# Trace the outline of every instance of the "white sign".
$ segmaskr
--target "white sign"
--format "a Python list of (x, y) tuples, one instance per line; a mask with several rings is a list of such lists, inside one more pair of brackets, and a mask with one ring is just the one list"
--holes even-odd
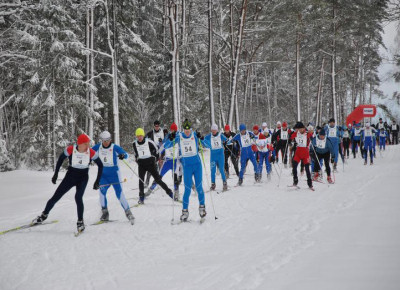
[(373, 108), (364, 108), (363, 111), (364, 115), (373, 115), (374, 113), (374, 112)]

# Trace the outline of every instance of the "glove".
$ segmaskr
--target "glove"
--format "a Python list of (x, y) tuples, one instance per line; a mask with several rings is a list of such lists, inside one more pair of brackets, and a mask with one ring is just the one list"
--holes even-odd
[(174, 132), (169, 135), (169, 140), (172, 141), (175, 139), (176, 135), (176, 133)]
[(271, 155), (270, 160), (271, 163), (274, 163), (275, 161), (275, 156)]
[(330, 160), (332, 164), (334, 163), (334, 159), (335, 158), (331, 157), (331, 160)]
[(52, 178), (51, 180), (53, 184), (56, 184), (56, 182), (58, 178), (58, 173), (55, 173)]
[(94, 190), (98, 190), (100, 187), (99, 182), (100, 181), (96, 179), (95, 184), (94, 182), (93, 188)]
[(125, 154), (122, 154), (122, 153), (118, 155), (118, 157), (121, 161), (122, 160), (125, 158)]
[(162, 143), (163, 139), (162, 141), (162, 138), (159, 138), (158, 141), (160, 143)]

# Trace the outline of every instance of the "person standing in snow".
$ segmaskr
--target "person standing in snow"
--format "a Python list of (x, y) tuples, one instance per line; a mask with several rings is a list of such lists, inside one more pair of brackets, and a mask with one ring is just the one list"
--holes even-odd
[[(262, 133), (260, 133), (258, 125), (254, 125), (253, 127), (254, 141), (255, 141), (260, 137), (258, 136)], [(253, 153), (258, 164), (259, 161), (258, 150), (258, 149), (254, 142), (251, 146)]]
[(77, 139), (77, 143), (67, 147), (59, 157), (52, 180), (52, 184), (56, 184), (58, 174), (64, 160), (68, 157), (69, 165), (66, 175), (56, 190), (54, 194), (48, 201), (42, 214), (32, 221), (31, 225), (40, 224), (47, 219), (48, 215), (54, 206), (63, 196), (67, 192), (73, 187), (76, 187), (75, 201), (77, 206), (77, 213), (78, 217), (77, 224), (78, 233), (84, 231), (85, 227), (83, 218), (84, 210), (83, 197), (89, 178), (89, 165), (92, 160), (98, 165), (98, 174), (93, 186), (95, 190), (99, 189), (99, 184), (103, 169), (103, 165), (98, 155), (94, 150), (90, 148), (90, 138), (85, 134), (81, 134)]
[(283, 122), (281, 128), (274, 133), (272, 137), (272, 143), (275, 144), (276, 161), (278, 162), (279, 156), (279, 152), (281, 152), (282, 158), (283, 164), (284, 162), (284, 167), (287, 168), (287, 163), (289, 151), (288, 153), (288, 149), (289, 137), (290, 136), (292, 132), (289, 128), (288, 130), (288, 126), (287, 122)]
[(349, 151), (351, 140), (351, 134), (349, 129), (345, 126), (343, 128), (342, 138), (343, 146), (343, 154), (345, 159), (347, 157), (348, 160), (350, 151)]
[[(167, 145), (164, 140), (163, 143), (160, 149), (161, 154), (165, 153), (165, 160), (161, 168), (160, 174), (161, 178), (171, 169), (174, 173), (174, 200), (177, 201), (179, 200), (179, 190), (178, 167), (180, 162), (179, 159), (179, 144), (168, 143)], [(178, 129), (176, 124), (172, 123), (170, 127), (170, 133), (166, 136), (166, 140), (171, 136), (175, 137), (177, 133)], [(150, 195), (155, 189), (157, 185), (156, 181), (154, 181), (151, 186), (146, 196)]]
[[(230, 158), (237, 176), (239, 177), (238, 161), (239, 151), (239, 146), (237, 142), (234, 142), (228, 145), (226, 141), (224, 144), (225, 168), (225, 174), (228, 179), (229, 177), (229, 162), (228, 164), (229, 158)], [(233, 132), (232, 132), (229, 125), (225, 125), (223, 134), (227, 139), (229, 141), (237, 134)]]
[(356, 155), (357, 145), (360, 149), (361, 152), (361, 136), (362, 130), (359, 123), (357, 123), (353, 128), (351, 131), (352, 150), (352, 155), (353, 153), (354, 158), (356, 158)]
[(243, 182), (244, 172), (246, 168), (247, 161), (250, 160), (253, 165), (255, 176), (255, 180), (258, 181), (258, 167), (256, 159), (252, 150), (251, 145), (254, 144), (255, 135), (253, 133), (246, 130), (246, 126), (244, 124), (240, 124), (239, 129), (241, 134), (237, 134), (232, 140), (228, 141), (228, 145), (235, 141), (239, 143), (240, 147), (240, 153), (241, 169), (240, 169), (238, 185), (242, 185)]
[(333, 170), (337, 170), (337, 165), (339, 153), (340, 137), (340, 132), (341, 128), (335, 125), (335, 118), (331, 118), (327, 126), (325, 126), (325, 132), (328, 139), (332, 142), (335, 153), (334, 155), (335, 159), (334, 161)]
[(263, 165), (264, 161), (265, 162), (267, 174), (267, 179), (270, 180), (271, 178), (271, 170), (272, 170), (270, 161), (273, 162), (275, 161), (275, 155), (274, 150), (272, 144), (272, 138), (270, 134), (269, 129), (265, 126), (263, 133), (259, 135), (259, 137), (257, 141), (256, 139), (256, 144), (258, 148), (259, 152), (258, 179), (259, 183), (261, 181)]
[(154, 179), (157, 184), (161, 186), (169, 197), (173, 198), (173, 194), (172, 191), (162, 180), (157, 169), (156, 162), (159, 158), (157, 146), (153, 141), (145, 137), (144, 129), (138, 128), (135, 133), (137, 140), (133, 144), (133, 148), (135, 157), (138, 164), (139, 172), (139, 197), (138, 204), (144, 204), (145, 197), (144, 190), (144, 185), (143, 180), (145, 176), (146, 172), (149, 172)]
[(97, 152), (104, 166), (100, 181), (100, 203), (102, 210), (102, 214), (99, 221), (109, 221), (109, 213), (107, 205), (107, 197), (106, 199), (107, 192), (112, 184), (116, 195), (121, 205), (125, 212), (125, 215), (132, 224), (134, 223), (134, 217), (130, 209), (122, 189), (121, 183), (123, 182), (120, 176), (120, 171), (118, 163), (118, 159), (123, 160), (128, 158), (128, 155), (125, 150), (111, 141), (111, 134), (107, 131), (103, 131), (100, 135), (101, 142), (92, 147), (93, 150)]
[(392, 125), (390, 126), (392, 138), (392, 143), (390, 144), (396, 144), (397, 146), (398, 142), (398, 139), (399, 125), (396, 124), (395, 120), (393, 120), (392, 123)]
[[(157, 148), (158, 149), (160, 148), (164, 139), (166, 134), (165, 133), (163, 129), (161, 128), (159, 120), (155, 120), (153, 124), (154, 125), (153, 129), (146, 134), (146, 138), (153, 141)], [(145, 187), (147, 188), (149, 184), (151, 175), (148, 171), (145, 182)], [(156, 164), (157, 170), (161, 169), (162, 163), (162, 156), (160, 156), (160, 158)]]
[(375, 128), (371, 127), (369, 122), (367, 122), (365, 127), (361, 134), (361, 139), (363, 140), (364, 148), (364, 165), (367, 165), (368, 152), (370, 155), (370, 165), (373, 165), (373, 148), (375, 132)]
[(381, 128), (378, 132), (379, 140), (379, 148), (380, 152), (381, 150), (385, 151), (386, 140), (387, 138), (387, 134), (385, 130), (385, 128)]
[(297, 167), (300, 162), (303, 162), (307, 176), (307, 183), (310, 189), (313, 189), (312, 181), (311, 177), (310, 168), (310, 163), (311, 161), (309, 151), (309, 145), (313, 136), (313, 134), (309, 132), (306, 132), (306, 128), (302, 122), (297, 122), (294, 128), (298, 130), (291, 134), (290, 139), (296, 142), (296, 148), (293, 159), (293, 171), (292, 169), (293, 177), (293, 186), (297, 186), (298, 182)]
[(183, 133), (176, 134), (176, 136), (170, 135), (168, 140), (166, 140), (166, 147), (170, 143), (179, 144), (181, 160), (181, 164), (183, 168), (183, 176), (185, 189), (183, 199), (183, 206), (182, 213), (180, 220), (185, 222), (188, 220), (189, 214), (188, 208), (189, 206), (189, 201), (194, 177), (199, 203), (199, 214), (202, 219), (206, 216), (205, 199), (204, 191), (202, 185), (203, 172), (202, 171), (202, 163), (200, 159), (199, 152), (201, 134), (192, 132), (191, 122), (186, 118), (182, 126), (184, 130)]
[(314, 162), (314, 172), (313, 181), (317, 181), (320, 174), (321, 169), (321, 160), (325, 161), (324, 162), (327, 174), (327, 180), (329, 183), (333, 183), (331, 176), (331, 171), (330, 167), (329, 162), (334, 163), (335, 152), (334, 147), (332, 141), (325, 136), (326, 132), (325, 130), (320, 130), (319, 134), (314, 138), (312, 140), (312, 146), (311, 155)]
[(218, 166), (223, 182), (223, 192), (228, 190), (226, 178), (224, 170), (224, 162), (225, 160), (223, 143), (227, 142), (228, 139), (222, 134), (218, 131), (218, 127), (215, 123), (211, 127), (211, 133), (205, 136), (201, 142), (207, 148), (211, 150), (210, 162), (211, 172), (211, 186), (210, 190), (215, 190), (216, 186), (215, 182), (216, 176), (216, 170)]

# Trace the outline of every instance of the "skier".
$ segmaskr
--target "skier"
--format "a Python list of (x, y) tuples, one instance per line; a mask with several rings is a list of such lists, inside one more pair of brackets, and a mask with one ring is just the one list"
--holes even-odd
[(170, 135), (168, 140), (166, 140), (166, 145), (173, 142), (179, 144), (181, 159), (181, 164), (183, 167), (183, 174), (185, 189), (183, 200), (183, 205), (182, 214), (180, 218), (181, 221), (187, 221), (189, 216), (188, 208), (189, 204), (189, 198), (191, 193), (193, 178), (194, 177), (199, 203), (199, 214), (202, 219), (206, 216), (205, 201), (205, 197), (202, 185), (202, 165), (199, 154), (199, 149), (200, 145), (199, 140), (202, 136), (199, 132), (195, 134), (192, 130), (191, 124), (187, 118), (183, 123), (183, 133), (176, 134), (176, 136)]
[(144, 185), (143, 180), (145, 176), (146, 172), (149, 172), (156, 182), (158, 184), (161, 186), (169, 197), (173, 198), (172, 190), (163, 182), (158, 172), (156, 165), (156, 161), (159, 157), (157, 146), (153, 141), (145, 137), (145, 133), (142, 128), (138, 128), (135, 133), (137, 140), (133, 144), (133, 148), (135, 157), (138, 164), (139, 172), (139, 197), (138, 204), (144, 204), (145, 197), (144, 190)]
[(348, 157), (346, 158), (348, 159), (349, 157), (349, 149), (351, 141), (351, 138), (349, 129), (345, 126), (344, 125), (343, 130), (342, 137), (344, 158)]
[(235, 141), (239, 143), (240, 147), (240, 153), (241, 169), (240, 169), (238, 185), (242, 185), (243, 182), (244, 172), (246, 168), (247, 161), (250, 160), (253, 165), (255, 176), (255, 180), (258, 181), (258, 167), (256, 159), (250, 145), (254, 144), (255, 135), (253, 133), (246, 130), (246, 126), (244, 124), (240, 124), (239, 129), (241, 134), (238, 134), (227, 143), (228, 145)]
[[(254, 125), (253, 127), (254, 141), (256, 141), (259, 137), (260, 133), (258, 125)], [(254, 142), (251, 147), (254, 155), (257, 162), (258, 163), (259, 161), (258, 150), (256, 145), (255, 142)]]
[(398, 142), (398, 139), (399, 125), (396, 124), (395, 119), (394, 121), (393, 119), (392, 124), (390, 128), (391, 128), (392, 142), (391, 144), (396, 144), (397, 146)]
[(365, 127), (361, 134), (362, 135), (361, 137), (363, 141), (364, 147), (364, 158), (365, 160), (364, 165), (367, 165), (368, 153), (369, 151), (370, 157), (370, 165), (373, 165), (373, 142), (375, 130), (375, 128), (371, 127), (369, 122), (367, 122)]
[(56, 190), (54, 194), (48, 201), (42, 214), (32, 221), (31, 225), (40, 224), (45, 220), (46, 220), (51, 210), (54, 206), (62, 197), (65, 193), (69, 191), (72, 187), (76, 187), (75, 201), (77, 206), (77, 213), (78, 217), (77, 224), (78, 233), (84, 231), (85, 227), (83, 217), (84, 210), (83, 197), (89, 178), (88, 172), (89, 170), (89, 165), (92, 160), (98, 165), (98, 172), (97, 177), (94, 183), (93, 189), (99, 189), (99, 184), (103, 169), (103, 165), (96, 152), (90, 148), (90, 139), (85, 133), (78, 136), (76, 144), (67, 147), (59, 157), (56, 166), (54, 174), (52, 178), (52, 183), (56, 184), (60, 168), (64, 160), (67, 158), (69, 159), (69, 166), (66, 175)]
[(279, 120), (276, 125), (276, 128), (271, 132), (270, 133), (271, 135), (276, 133), (277, 131), (281, 130), (282, 126), (282, 124)]
[[(239, 177), (238, 161), (239, 151), (239, 146), (237, 142), (236, 141), (228, 145), (226, 141), (224, 144), (225, 168), (225, 174), (228, 179), (229, 177), (229, 166), (228, 162), (230, 157), (237, 176)], [(237, 134), (233, 132), (232, 132), (229, 125), (225, 125), (223, 134), (228, 140), (229, 141)]]
[(288, 143), (289, 143), (288, 139), (292, 132), (287, 126), (287, 122), (283, 122), (282, 125), (281, 129), (277, 130), (273, 135), (272, 138), (272, 142), (275, 146), (276, 160), (278, 163), (279, 151), (281, 152), (282, 158), (284, 165), (285, 168), (287, 168), (288, 152)]
[(385, 147), (386, 143), (387, 134), (385, 130), (385, 128), (381, 128), (378, 132), (379, 136), (379, 149), (381, 152), (382, 148), (384, 152), (385, 151)]
[(95, 145), (91, 148), (97, 152), (104, 166), (100, 181), (100, 203), (102, 210), (102, 214), (99, 221), (109, 221), (109, 215), (106, 194), (112, 184), (116, 195), (129, 221), (133, 224), (134, 222), (134, 217), (130, 210), (129, 205), (126, 199), (121, 186), (122, 181), (120, 177), (120, 172), (118, 164), (118, 158), (121, 160), (128, 158), (128, 154), (119, 146), (111, 142), (111, 134), (107, 131), (105, 131), (100, 134), (101, 143)]
[(211, 152), (210, 160), (211, 174), (211, 186), (210, 190), (215, 190), (216, 186), (215, 182), (216, 170), (218, 166), (223, 182), (223, 192), (228, 190), (226, 178), (224, 170), (224, 159), (225, 161), (223, 143), (226, 143), (228, 139), (222, 134), (218, 132), (218, 127), (215, 123), (211, 127), (211, 133), (205, 136), (203, 141), (201, 141), (205, 148), (209, 148)]
[(331, 140), (325, 136), (326, 131), (322, 129), (316, 137), (312, 139), (312, 148), (313, 148), (311, 156), (314, 161), (314, 172), (313, 181), (317, 181), (320, 174), (321, 169), (321, 160), (324, 161), (327, 174), (327, 180), (329, 183), (333, 183), (331, 176), (331, 171), (329, 163), (330, 160), (333, 165), (334, 161), (335, 153), (334, 146)]
[[(179, 200), (179, 188), (178, 167), (180, 162), (179, 159), (179, 144), (168, 143), (168, 145), (164, 142), (160, 149), (161, 154), (165, 152), (165, 160), (161, 168), (160, 174), (161, 178), (170, 170), (173, 170), (174, 174), (174, 200), (177, 201)], [(177, 131), (178, 131), (176, 123), (172, 123), (170, 127), (170, 132), (166, 138), (167, 140), (171, 136), (176, 136)], [(150, 195), (155, 189), (157, 185), (156, 181), (154, 181), (151, 186), (149, 190), (146, 194), (146, 196)]]
[(256, 142), (259, 152), (259, 159), (260, 157), (258, 168), (259, 175), (258, 176), (258, 181), (261, 181), (262, 171), (264, 161), (265, 161), (267, 174), (267, 179), (270, 180), (271, 178), (271, 165), (270, 161), (273, 162), (275, 161), (275, 155), (271, 140), (272, 139), (268, 129), (267, 126), (264, 130), (262, 134), (260, 134), (259, 138)]
[(335, 123), (335, 119), (331, 118), (329, 121), (327, 126), (325, 126), (325, 132), (327, 136), (328, 139), (332, 142), (335, 153), (334, 155), (335, 159), (334, 161), (333, 170), (337, 170), (337, 165), (339, 153), (340, 133), (341, 128), (336, 126)]
[(294, 128), (298, 130), (294, 132), (290, 135), (290, 140), (294, 140), (296, 144), (296, 148), (292, 162), (293, 164), (293, 186), (297, 186), (298, 182), (297, 167), (300, 162), (303, 162), (307, 176), (307, 183), (310, 189), (313, 190), (313, 188), (310, 170), (310, 162), (309, 145), (312, 137), (312, 133), (306, 132), (306, 128), (302, 122), (297, 122)]
[[(153, 129), (146, 134), (146, 138), (153, 141), (157, 147), (158, 150), (160, 148), (165, 137), (164, 131), (160, 126), (160, 122), (159, 120), (155, 120), (153, 124)], [(149, 184), (151, 175), (149, 171), (146, 177), (145, 184), (145, 188), (147, 188)], [(157, 170), (162, 166), (162, 156), (160, 156), (160, 158), (156, 164)]]
[(357, 123), (351, 131), (352, 150), (352, 151), (354, 158), (356, 158), (356, 154), (357, 146), (360, 147), (360, 151), (361, 149), (361, 136), (362, 130), (360, 127), (360, 123)]

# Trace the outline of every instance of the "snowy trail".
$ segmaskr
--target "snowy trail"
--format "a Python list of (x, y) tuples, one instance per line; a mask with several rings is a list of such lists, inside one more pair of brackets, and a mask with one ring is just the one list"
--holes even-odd
[[(400, 251), (400, 196), (397, 192), (400, 185), (400, 146), (390, 146), (381, 159), (378, 154), (374, 166), (364, 166), (360, 158), (348, 160), (344, 174), (340, 163), (335, 185), (315, 183), (315, 193), (306, 189), (305, 177), (300, 178), (300, 190), (287, 189), (292, 180), (289, 169), (283, 169), (281, 184), (278, 189), (276, 173), (268, 183), (265, 177), (262, 185), (255, 185), (250, 165), (242, 187), (234, 187), (237, 181), (236, 177), (228, 180), (229, 192), (213, 195), (218, 220), (214, 221), (210, 193), (206, 193), (207, 222), (199, 224), (197, 195), (191, 197), (190, 214), (191, 224), (170, 225), (172, 210), (170, 200), (161, 189), (148, 198), (147, 205), (132, 209), (137, 221), (133, 227), (129, 224), (111, 189), (108, 194), (110, 218), (118, 222), (88, 227), (79, 239), (73, 236), (76, 220), (76, 211), (73, 192), (67, 193), (51, 212), (49, 220), (56, 219), (60, 222), (0, 236), (0, 289), (193, 289), (396, 289), (400, 283), (398, 276)], [(26, 223), (40, 213), (55, 188), (50, 181), (52, 172), (15, 171), (0, 174), (0, 231)], [(91, 188), (96, 170), (95, 166), (91, 171), (91, 178), (84, 197), (86, 225), (96, 222), (99, 216), (98, 194)], [(123, 187), (131, 205), (137, 202), (138, 191), (129, 188), (137, 188), (137, 178), (121, 163), (121, 168), (128, 181)], [(175, 220), (179, 219), (181, 205), (175, 205)], [(217, 175), (217, 188), (222, 189), (222, 183)], [(172, 177), (168, 175), (167, 184), (172, 185)]]

